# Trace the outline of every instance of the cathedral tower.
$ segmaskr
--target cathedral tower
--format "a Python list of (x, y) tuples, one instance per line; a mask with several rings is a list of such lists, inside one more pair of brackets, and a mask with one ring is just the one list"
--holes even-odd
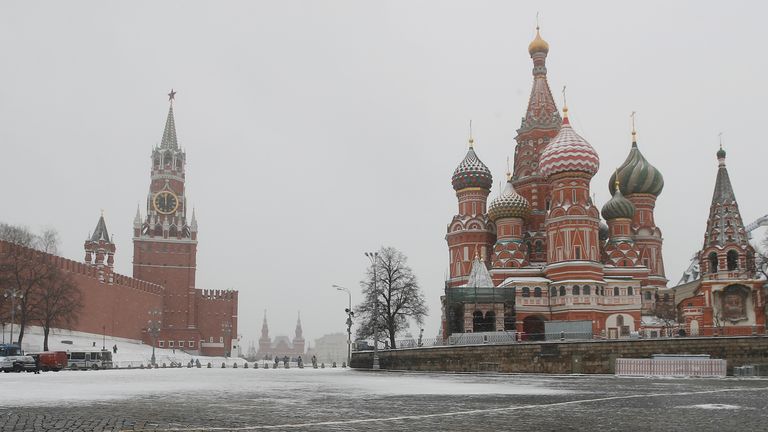
[(614, 195), (618, 183), (621, 193), (636, 207), (632, 222), (633, 237), (639, 252), (639, 263), (650, 270), (647, 286), (654, 291), (659, 288), (666, 288), (667, 281), (665, 274), (662, 252), (662, 246), (663, 240), (661, 230), (655, 225), (654, 212), (656, 201), (664, 186), (664, 181), (660, 172), (644, 158), (638, 147), (636, 133), (633, 126), (632, 137), (632, 147), (626, 160), (611, 177), (609, 183), (609, 192)]
[(471, 270), (472, 264), (472, 258), (477, 252), (483, 261), (488, 261), (491, 254), (491, 248), (495, 240), (494, 226), (490, 221), (486, 213), (486, 203), (492, 184), (492, 176), (489, 169), (478, 157), (474, 149), (474, 140), (470, 137), (469, 148), (465, 157), (456, 169), (452, 177), (452, 184), (458, 199), (458, 212), (448, 226), (448, 231), (446, 238), (449, 246), (450, 260), (450, 275), (449, 286), (456, 286), (464, 284)]
[[(175, 92), (169, 93), (169, 109), (160, 145), (153, 149), (151, 157), (150, 185), (146, 201), (146, 216), (142, 219), (138, 209), (134, 225), (134, 244), (133, 277), (165, 286), (163, 327), (170, 330), (197, 329), (197, 316), (195, 296), (195, 283), (197, 236), (197, 224), (193, 213), (188, 223), (189, 208), (185, 193), (185, 176), (186, 158), (185, 153), (178, 145), (173, 108)], [(197, 336), (189, 338), (195, 340)]]
[(564, 117), (560, 131), (542, 153), (539, 165), (540, 172), (549, 181), (551, 205), (545, 221), (548, 249), (545, 271), (546, 277), (554, 281), (575, 280), (602, 281), (603, 277), (599, 239), (599, 213), (590, 196), (590, 181), (599, 168), (599, 158), (592, 146), (571, 128), (567, 115), (567, 107), (563, 107)]
[(542, 175), (539, 166), (540, 156), (544, 149), (558, 133), (562, 120), (551, 93), (547, 78), (546, 60), (549, 50), (549, 44), (541, 38), (538, 25), (535, 38), (530, 44), (528, 50), (533, 62), (533, 84), (525, 116), (517, 132), (514, 156), (514, 166), (512, 178), (516, 191), (530, 203), (531, 213), (524, 226), (524, 231), (528, 237), (530, 262), (546, 262), (546, 240), (544, 230), (544, 221), (548, 208), (549, 184)]
[(85, 253), (85, 264), (96, 267), (99, 272), (99, 279), (103, 282), (111, 282), (113, 268), (114, 266), (114, 256), (116, 249), (115, 245), (108, 232), (104, 218), (103, 212), (92, 235), (86, 240), (84, 245)]

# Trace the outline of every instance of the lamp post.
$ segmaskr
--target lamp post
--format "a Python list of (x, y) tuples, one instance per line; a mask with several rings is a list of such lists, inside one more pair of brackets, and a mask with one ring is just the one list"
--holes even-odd
[(231, 345), (231, 341), (229, 342), (228, 343), (232, 330), (232, 323), (228, 321), (226, 321), (222, 323), (222, 330), (224, 334), (224, 344), (225, 342), (224, 350), (224, 354), (225, 358), (229, 357), (230, 352), (229, 354), (226, 344), (229, 343), (230, 347)]
[(105, 349), (105, 338), (106, 326), (104, 325), (102, 326), (103, 330), (103, 338), (102, 351), (106, 350)]
[(153, 309), (148, 312), (151, 318), (148, 321), (148, 330), (152, 339), (152, 351), (151, 364), (156, 367), (155, 347), (157, 343), (156, 341), (159, 336), (161, 328), (161, 324), (162, 312), (157, 309)]
[(13, 327), (15, 320), (15, 314), (16, 308), (15, 299), (23, 299), (23, 294), (20, 293), (18, 289), (14, 288), (15, 289), (6, 289), (4, 293), (4, 298), (11, 298), (11, 317), (10, 340), (10, 344), (13, 344)]
[(354, 314), (351, 307), (351, 292), (348, 288), (336, 285), (331, 285), (339, 291), (346, 291), (348, 295), (349, 301), (349, 306), (345, 311), (347, 314), (347, 320), (346, 320), (348, 336), (348, 348), (347, 365), (350, 365), (351, 361), (351, 334), (352, 318)]
[(379, 312), (378, 303), (377, 274), (377, 270), (378, 252), (365, 252), (365, 256), (368, 257), (373, 268), (373, 274), (374, 282), (373, 280), (374, 298), (375, 298), (374, 305), (373, 330), (374, 336), (374, 342), (373, 359), (372, 370), (380, 370), (378, 352), (378, 326), (377, 324)]

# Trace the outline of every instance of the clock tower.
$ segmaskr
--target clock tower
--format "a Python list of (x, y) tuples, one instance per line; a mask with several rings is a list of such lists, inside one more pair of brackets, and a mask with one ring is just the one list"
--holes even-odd
[(185, 174), (186, 154), (178, 145), (173, 109), (175, 92), (169, 93), (169, 108), (161, 143), (152, 150), (151, 161), (151, 179), (146, 200), (146, 215), (142, 218), (139, 208), (134, 221), (134, 238), (133, 277), (140, 280), (149, 281), (165, 287), (162, 316), (162, 328), (165, 335), (197, 341), (197, 320), (195, 283), (197, 236), (197, 224), (193, 209), (191, 214), (185, 194)]

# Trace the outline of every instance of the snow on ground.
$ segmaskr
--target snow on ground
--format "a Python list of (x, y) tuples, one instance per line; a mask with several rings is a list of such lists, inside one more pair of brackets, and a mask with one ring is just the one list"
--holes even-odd
[(676, 408), (687, 408), (698, 409), (719, 410), (731, 410), (742, 409), (742, 406), (723, 404), (700, 404), (696, 405), (682, 406)]
[[(57, 329), (52, 329), (48, 343), (50, 351), (68, 351), (101, 350), (102, 346), (109, 350), (116, 344), (119, 351), (113, 356), (113, 363), (118, 367), (137, 367), (142, 364), (146, 365), (150, 363), (152, 352), (152, 347), (136, 340), (79, 332)], [(167, 364), (174, 362), (185, 364), (198, 359), (204, 366), (209, 362), (218, 367), (225, 361), (229, 367), (236, 362), (241, 366), (245, 360), (236, 358), (213, 357), (201, 356), (187, 353), (181, 350), (155, 348), (156, 361), (158, 365)], [(30, 353), (43, 351), (43, 328), (38, 326), (31, 326), (26, 329), (22, 343), (24, 351)], [(5, 334), (10, 338), (10, 324), (5, 327)], [(18, 332), (17, 327), (13, 331)]]
[(431, 395), (557, 395), (574, 393), (570, 391), (554, 389), (547, 385), (529, 381), (511, 384), (508, 379), (495, 380), (491, 377), (482, 378), (482, 382), (472, 376), (395, 373), (371, 373), (339, 368), (244, 369), (218, 368), (117, 369), (93, 371), (65, 371), (36, 374), (0, 374), (0, 383), (14, 396), (0, 399), (0, 406), (71, 404), (77, 405), (134, 398), (173, 399), (201, 395), (214, 400), (257, 392), (260, 396), (277, 399), (293, 395), (322, 394), (326, 397), (364, 398), (374, 395), (378, 397)]

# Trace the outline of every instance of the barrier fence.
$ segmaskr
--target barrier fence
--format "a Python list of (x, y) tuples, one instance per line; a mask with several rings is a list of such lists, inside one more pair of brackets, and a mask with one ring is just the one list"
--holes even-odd
[(616, 361), (615, 375), (620, 376), (658, 376), (681, 377), (687, 376), (698, 377), (722, 377), (726, 376), (726, 360), (718, 359), (638, 359), (618, 358)]

